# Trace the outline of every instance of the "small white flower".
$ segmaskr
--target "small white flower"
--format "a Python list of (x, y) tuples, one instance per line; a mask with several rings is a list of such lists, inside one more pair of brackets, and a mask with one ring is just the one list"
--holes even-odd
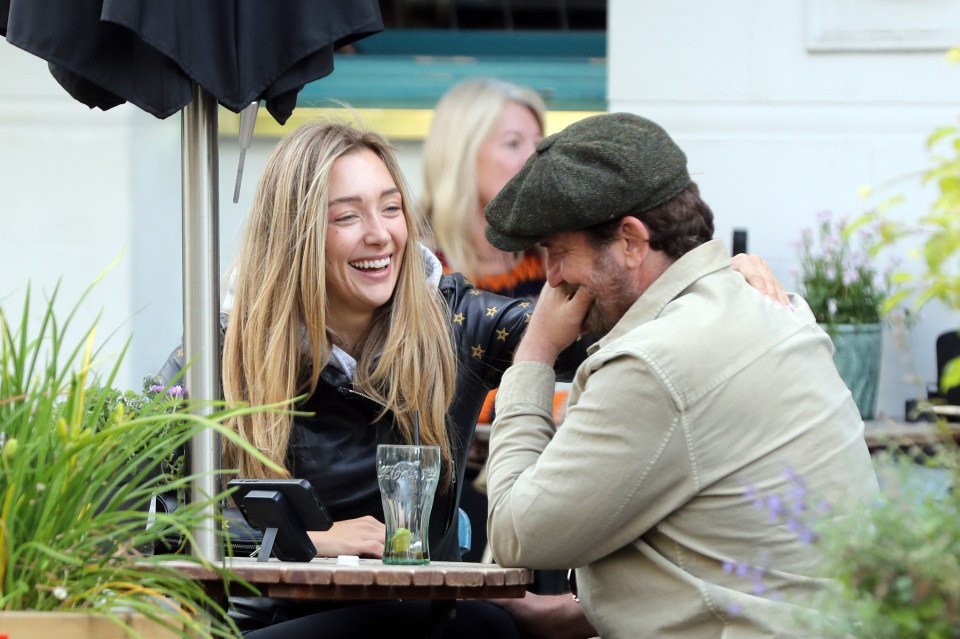
[(53, 596), (60, 601), (64, 601), (68, 596), (68, 592), (66, 588), (62, 586), (57, 586), (53, 588), (52, 593)]

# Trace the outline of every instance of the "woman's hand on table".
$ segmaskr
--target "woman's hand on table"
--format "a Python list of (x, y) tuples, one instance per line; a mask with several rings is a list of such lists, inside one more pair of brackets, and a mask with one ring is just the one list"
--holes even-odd
[(761, 293), (777, 302), (786, 308), (793, 310), (789, 297), (780, 282), (772, 273), (766, 262), (758, 255), (740, 253), (731, 259), (731, 267), (743, 276), (747, 282)]
[(324, 557), (337, 557), (341, 555), (353, 555), (372, 558), (382, 558), (384, 549), (385, 533), (385, 525), (370, 515), (359, 518), (335, 522), (328, 531), (309, 531), (308, 533), (317, 550), (317, 556)]

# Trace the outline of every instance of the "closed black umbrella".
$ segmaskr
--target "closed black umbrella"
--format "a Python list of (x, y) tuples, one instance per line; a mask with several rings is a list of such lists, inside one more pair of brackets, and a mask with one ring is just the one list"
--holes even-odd
[(283, 125), (295, 106), (297, 93), (308, 83), (332, 73), (334, 50), (383, 29), (377, 1), (371, 0), (0, 0), (0, 32), (10, 43), (48, 61), (53, 75), (72, 96), (85, 104), (105, 110), (128, 101), (158, 118), (166, 118), (192, 102), (192, 84), (198, 84), (226, 108), (238, 113), (253, 102), (264, 101), (269, 112)]
[[(219, 335), (217, 102), (237, 113), (262, 100), (273, 117), (282, 125), (293, 112), (298, 92), (308, 83), (332, 73), (334, 50), (383, 29), (377, 0), (0, 0), (0, 32), (10, 43), (46, 60), (54, 77), (73, 97), (92, 108), (108, 109), (128, 101), (160, 119), (182, 110), (182, 174), (184, 347), (187, 360), (195, 362), (187, 371), (187, 384), (196, 398), (211, 398), (219, 395)], [(194, 493), (215, 494), (217, 487), (212, 471), (218, 467), (218, 443), (211, 432), (194, 439), (191, 449), (195, 470), (206, 473), (206, 480), (193, 487)], [(196, 532), (196, 553), (212, 560), (220, 555), (212, 525)]]

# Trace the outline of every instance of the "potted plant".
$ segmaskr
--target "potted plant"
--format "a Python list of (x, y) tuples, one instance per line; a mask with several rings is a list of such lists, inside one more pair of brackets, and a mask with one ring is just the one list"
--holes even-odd
[(853, 228), (845, 219), (835, 220), (831, 211), (820, 211), (815, 229), (803, 229), (797, 250), (799, 261), (798, 289), (808, 303), (817, 320), (832, 337), (835, 348), (834, 357), (839, 373), (850, 390), (864, 419), (872, 419), (875, 414), (882, 348), (882, 310), (888, 290), (887, 281), (876, 269), (870, 251), (869, 237), (862, 227)]
[[(185, 504), (172, 512), (149, 512), (154, 494), (188, 487), (194, 478), (177, 470), (180, 452), (200, 429), (214, 429), (223, 437), (238, 438), (221, 423), (244, 409), (224, 410), (203, 417), (167, 388), (153, 388), (144, 393), (120, 392), (111, 387), (120, 359), (103, 380), (95, 374), (94, 326), (83, 332), (79, 345), (65, 344), (77, 307), (62, 322), (53, 312), (56, 290), (34, 323), (29, 289), (19, 318), (13, 322), (0, 305), (0, 633), (16, 636), (56, 636), (60, 639), (95, 637), (225, 637), (238, 635), (222, 606), (194, 581), (165, 566), (163, 557), (141, 552), (174, 532), (190, 542), (196, 529), (209, 521), (210, 505), (221, 501), (223, 494)], [(226, 583), (234, 580), (228, 572), (221, 571)], [(188, 555), (178, 558), (203, 562)]]

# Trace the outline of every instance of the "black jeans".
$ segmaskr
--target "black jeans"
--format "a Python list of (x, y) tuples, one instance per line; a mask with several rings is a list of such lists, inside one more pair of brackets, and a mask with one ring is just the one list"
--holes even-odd
[(359, 603), (308, 614), (259, 629), (245, 632), (244, 637), (248, 639), (357, 639), (368, 637), (381, 637), (391, 639), (420, 639), (430, 637), (440, 637), (454, 639), (519, 639), (520, 635), (509, 613), (495, 605), (484, 601), (461, 600), (456, 602), (455, 613), (452, 619), (438, 619), (432, 601), (398, 601)]

